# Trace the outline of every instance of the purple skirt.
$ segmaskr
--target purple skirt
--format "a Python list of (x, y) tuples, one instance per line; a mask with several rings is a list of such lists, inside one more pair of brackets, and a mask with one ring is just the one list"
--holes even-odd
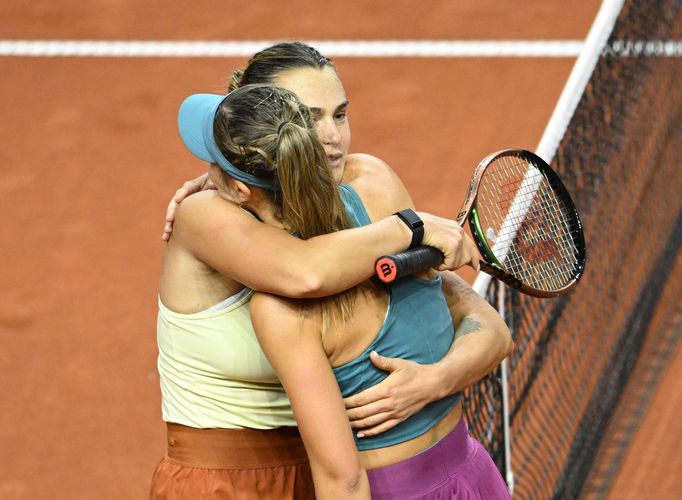
[(373, 499), (477, 499), (494, 500), (511, 498), (505, 482), (495, 464), (483, 446), (469, 435), (466, 421), (463, 417), (456, 427), (444, 438), (435, 445), (415, 456), (388, 466), (367, 471)]

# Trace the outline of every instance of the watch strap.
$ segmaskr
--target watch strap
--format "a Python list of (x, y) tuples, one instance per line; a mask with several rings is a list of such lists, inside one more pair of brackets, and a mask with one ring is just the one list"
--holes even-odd
[(409, 249), (411, 249), (420, 245), (423, 239), (424, 233), (424, 223), (414, 210), (408, 208), (395, 213), (407, 226), (412, 232), (412, 238)]

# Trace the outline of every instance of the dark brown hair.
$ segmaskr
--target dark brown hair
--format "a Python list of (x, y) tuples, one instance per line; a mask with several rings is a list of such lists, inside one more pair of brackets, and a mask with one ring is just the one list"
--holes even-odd
[(302, 42), (282, 42), (266, 48), (257, 53), (250, 59), (245, 68), (234, 72), (228, 86), (228, 92), (241, 86), (251, 84), (272, 84), (277, 76), (284, 71), (300, 68), (309, 68), (322, 69), (328, 66), (335, 67), (332, 61), (325, 57), (312, 47)]

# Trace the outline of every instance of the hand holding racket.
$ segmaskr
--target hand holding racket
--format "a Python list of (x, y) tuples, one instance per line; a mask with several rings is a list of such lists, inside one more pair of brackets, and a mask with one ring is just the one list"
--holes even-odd
[[(558, 176), (540, 157), (529, 151), (518, 149), (507, 149), (488, 155), (475, 169), (462, 207), (455, 220), (461, 225), (468, 219), (473, 238), (482, 254), (481, 269), (523, 293), (538, 297), (552, 297), (565, 293), (575, 285), (582, 275), (585, 267), (586, 252), (582, 224), (572, 199)], [(380, 257), (375, 264), (376, 275), (382, 282), (389, 283), (399, 278), (440, 264), (443, 257), (440, 251), (432, 247), (422, 246), (396, 255)]]

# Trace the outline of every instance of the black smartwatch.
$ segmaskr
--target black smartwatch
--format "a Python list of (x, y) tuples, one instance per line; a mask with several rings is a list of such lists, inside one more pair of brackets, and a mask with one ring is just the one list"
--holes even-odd
[(412, 232), (412, 239), (408, 249), (411, 249), (421, 244), (424, 234), (424, 224), (420, 217), (411, 209), (408, 208), (395, 213), (408, 227)]

